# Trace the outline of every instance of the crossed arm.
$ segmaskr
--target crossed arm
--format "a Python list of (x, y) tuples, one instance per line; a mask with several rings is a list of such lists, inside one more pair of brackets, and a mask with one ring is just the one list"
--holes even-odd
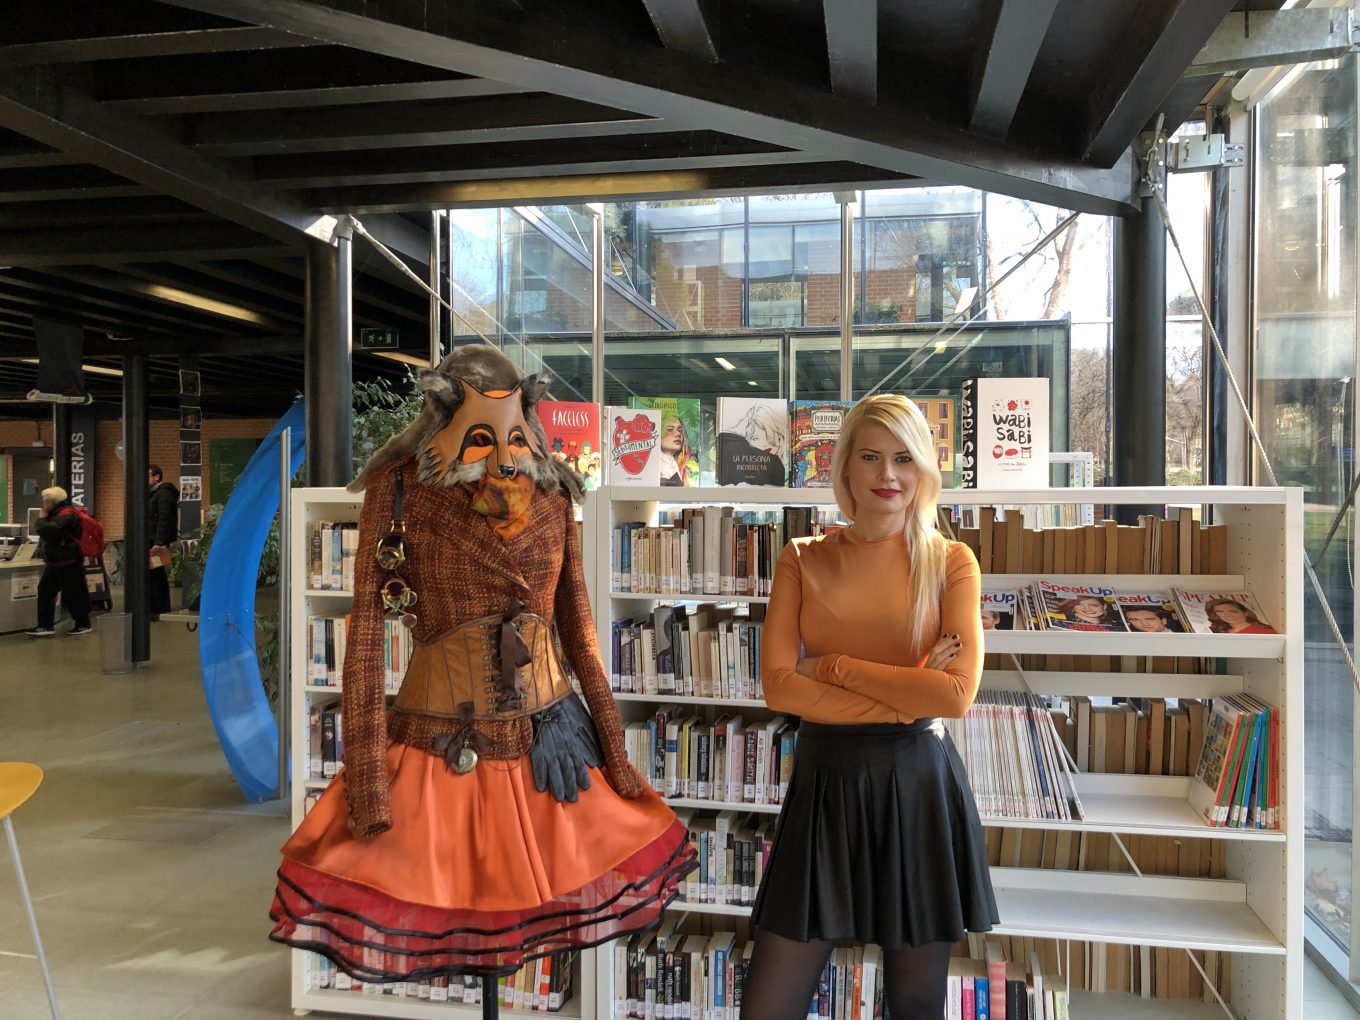
[(799, 624), (802, 601), (801, 565), (797, 546), (787, 545), (778, 562), (762, 642), (762, 680), (767, 703), (775, 710), (792, 713), (813, 722), (848, 724), (906, 722), (922, 717), (961, 717), (972, 703), (980, 681), (983, 648), (979, 611), (980, 578), (976, 561), (966, 547), (955, 545), (950, 550), (945, 584), (941, 600), (940, 632), (961, 635), (962, 649), (945, 669), (891, 665), (837, 653), (821, 655), (810, 678), (798, 670), (802, 646)]

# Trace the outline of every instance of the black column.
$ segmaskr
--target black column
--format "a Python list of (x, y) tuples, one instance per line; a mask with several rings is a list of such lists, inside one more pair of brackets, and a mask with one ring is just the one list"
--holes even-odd
[(352, 379), (350, 350), (352, 331), (350, 238), (341, 236), (334, 246), (311, 240), (307, 244), (305, 292), (306, 318), (305, 331), (306, 477), (308, 486), (344, 486), (353, 478), (352, 451)]
[(147, 476), (149, 452), (147, 357), (140, 354), (124, 355), (123, 364), (124, 525), (125, 611), (133, 615), (131, 658), (134, 663), (149, 661), (150, 621), (148, 611), (149, 553)]
[[(1205, 397), (1203, 467), (1202, 476), (1205, 484), (1226, 485), (1227, 469), (1227, 439), (1229, 415), (1235, 412), (1228, 407), (1229, 396), (1226, 376), (1214, 350), (1212, 339), (1205, 333), (1201, 376)], [(1207, 302), (1214, 327), (1220, 338), (1228, 337), (1229, 277), (1227, 270), (1229, 235), (1229, 197), (1231, 168), (1220, 168), (1212, 171), (1211, 222), (1209, 245)], [(1230, 140), (1230, 117), (1219, 113), (1210, 130)]]
[[(1153, 199), (1145, 198), (1141, 211), (1114, 219), (1112, 403), (1110, 410), (1113, 427), (1111, 444), (1112, 482), (1118, 486), (1165, 486), (1165, 401), (1166, 233)], [(1117, 518), (1124, 523), (1137, 523), (1138, 513), (1161, 513), (1161, 509), (1132, 505), (1117, 508)]]
[(58, 403), (53, 405), (53, 484), (71, 492), (71, 405)]

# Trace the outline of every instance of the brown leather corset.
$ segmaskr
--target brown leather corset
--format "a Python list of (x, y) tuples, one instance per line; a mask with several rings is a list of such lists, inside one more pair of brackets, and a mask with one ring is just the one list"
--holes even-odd
[[(397, 712), (451, 718), (466, 716), (460, 706), (471, 702), (473, 719), (502, 720), (522, 718), (537, 713), (571, 693), (571, 685), (558, 658), (550, 623), (535, 614), (521, 613), (507, 624), (503, 615), (488, 616), (464, 623), (426, 642), (418, 642), (393, 707)], [(518, 667), (518, 675), (502, 669), (503, 623), (514, 628), (527, 651), (527, 663)]]

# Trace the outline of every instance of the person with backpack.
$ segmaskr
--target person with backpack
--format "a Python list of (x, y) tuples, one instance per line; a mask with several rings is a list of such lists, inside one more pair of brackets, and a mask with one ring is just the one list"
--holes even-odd
[(169, 548), (177, 539), (179, 492), (173, 484), (164, 480), (162, 469), (153, 463), (148, 470), (149, 499), (148, 516), (150, 582), (148, 586), (148, 609), (153, 618), (171, 611), (171, 605), (168, 570), (171, 561)]
[(69, 633), (78, 637), (91, 633), (89, 594), (85, 577), (82, 547), (83, 515), (71, 502), (65, 488), (51, 487), (42, 491), (43, 516), (37, 519), (36, 528), (39, 538), (39, 553), (45, 565), (37, 590), (37, 626), (26, 632), (29, 637), (49, 637), (55, 634), (55, 611), (57, 594), (61, 594), (62, 602), (74, 623)]

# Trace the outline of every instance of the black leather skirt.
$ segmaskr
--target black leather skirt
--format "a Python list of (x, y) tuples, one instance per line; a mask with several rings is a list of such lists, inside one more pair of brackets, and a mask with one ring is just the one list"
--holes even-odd
[(999, 922), (982, 829), (962, 761), (940, 721), (923, 718), (911, 724), (829, 725), (803, 723), (799, 730), (792, 777), (753, 914), (755, 926), (799, 941), (848, 939), (893, 948), (962, 939), (967, 931), (986, 932)]

